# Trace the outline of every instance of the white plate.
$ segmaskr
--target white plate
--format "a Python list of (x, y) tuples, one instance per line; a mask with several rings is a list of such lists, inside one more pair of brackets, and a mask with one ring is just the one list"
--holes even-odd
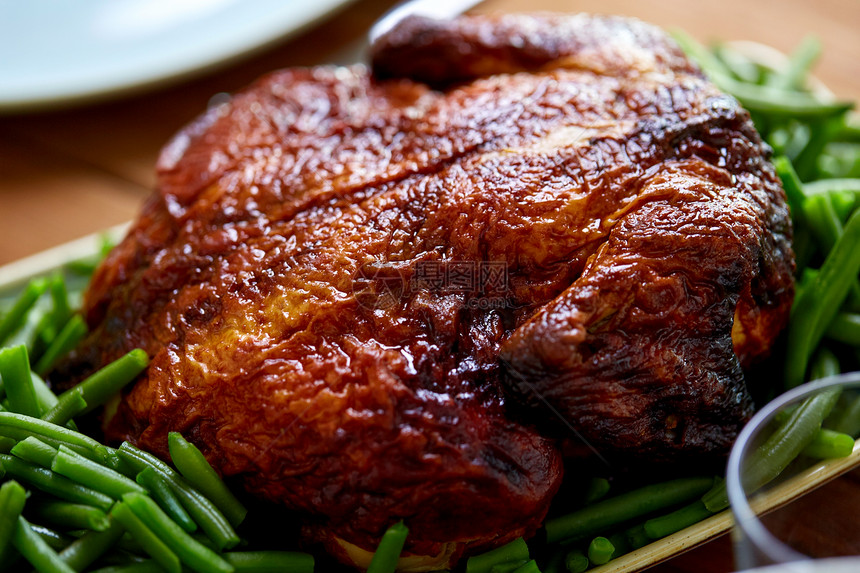
[(226, 61), (299, 32), (353, 0), (0, 0), (0, 110), (43, 107), (101, 97), (166, 82)]

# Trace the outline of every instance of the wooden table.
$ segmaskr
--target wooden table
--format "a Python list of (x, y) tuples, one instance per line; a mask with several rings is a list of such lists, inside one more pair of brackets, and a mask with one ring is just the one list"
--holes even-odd
[[(313, 30), (240, 61), (171, 86), (130, 97), (63, 110), (22, 113), (0, 117), (0, 265), (133, 218), (142, 201), (154, 186), (154, 163), (161, 146), (177, 130), (203, 110), (214, 93), (237, 91), (265, 72), (285, 66), (322, 64), (342, 59), (346, 49), (360, 41), (369, 25), (395, 2), (388, 0), (358, 0)], [(702, 41), (718, 39), (750, 39), (764, 42), (788, 53), (807, 33), (817, 34), (825, 49), (815, 72), (839, 96), (860, 101), (860, 2), (856, 0), (725, 0), (718, 2), (671, 0), (648, 2), (633, 0), (488, 0), (475, 10), (481, 12), (537, 10), (580, 11), (632, 15), (666, 27), (681, 27)], [(726, 536), (656, 567), (653, 572), (726, 572), (732, 569), (730, 543)]]

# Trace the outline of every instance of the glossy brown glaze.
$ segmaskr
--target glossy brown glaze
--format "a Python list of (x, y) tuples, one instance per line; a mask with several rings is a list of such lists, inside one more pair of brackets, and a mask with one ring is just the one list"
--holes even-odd
[[(559, 439), (572, 429), (605, 457), (721, 455), (751, 410), (741, 368), (766, 352), (786, 320), (792, 296), (790, 225), (783, 193), (745, 111), (705, 80), (658, 30), (638, 22), (583, 16), (515, 16), (499, 18), (465, 18), (444, 24), (412, 19), (381, 40), (374, 50), (374, 74), (362, 66), (277, 71), (206, 114), (176, 136), (160, 157), (158, 189), (125, 240), (100, 267), (85, 300), (91, 335), (61, 372), (86, 372), (139, 345), (152, 356), (152, 365), (126, 396), (106, 428), (110, 440), (126, 439), (166, 457), (166, 433), (177, 429), (200, 447), (219, 471), (243, 480), (250, 491), (308, 514), (312, 536), (349, 562), (348, 544), (372, 551), (385, 527), (402, 518), (410, 528), (407, 552), (418, 555), (450, 554), (445, 560), (535, 531), (562, 477)], [(523, 401), (564, 418), (558, 426), (533, 427)]]

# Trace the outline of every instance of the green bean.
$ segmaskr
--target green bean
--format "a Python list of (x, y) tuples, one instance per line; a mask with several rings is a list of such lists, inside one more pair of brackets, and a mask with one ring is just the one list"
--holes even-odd
[(802, 219), (806, 197), (803, 184), (800, 180), (789, 158), (782, 155), (775, 158), (773, 162), (776, 171), (783, 185), (791, 210), (793, 220), (797, 225), (797, 221)]
[(713, 515), (705, 506), (701, 500), (695, 500), (694, 502), (665, 515), (649, 519), (643, 525), (644, 531), (648, 538), (655, 540), (669, 535), (701, 521)]
[(839, 412), (828, 420), (829, 429), (849, 435), (856, 439), (860, 434), (860, 396), (856, 395), (849, 395), (845, 397), (845, 404), (840, 408)]
[(77, 454), (65, 446), (61, 445), (52, 465), (52, 470), (94, 490), (99, 491), (115, 499), (120, 499), (124, 494), (133, 492), (145, 493), (144, 489), (134, 481), (111, 469)]
[(672, 35), (689, 57), (694, 60), (717, 86), (735, 97), (750, 111), (764, 113), (774, 116), (797, 118), (817, 118), (833, 116), (845, 113), (853, 107), (852, 102), (824, 102), (810, 94), (794, 90), (771, 86), (765, 86), (742, 82), (733, 78), (730, 70), (710, 51), (684, 32), (673, 30)]
[(836, 211), (830, 196), (826, 194), (810, 195), (806, 200), (804, 207), (805, 220), (812, 232), (823, 254), (828, 254), (843, 233), (843, 226), (839, 216)]
[(774, 127), (767, 132), (763, 131), (762, 136), (765, 140), (773, 149), (775, 154), (793, 159), (808, 139), (808, 131), (805, 125), (799, 125), (793, 122), (789, 124)]
[(854, 194), (848, 191), (838, 190), (832, 190), (827, 193), (840, 220), (844, 224), (856, 207), (858, 203), (858, 197)]
[(802, 118), (826, 118), (845, 113), (853, 108), (853, 103), (845, 101), (823, 102), (813, 96), (803, 93), (762, 86), (740, 83), (729, 76), (711, 78), (718, 86), (738, 99), (743, 106), (749, 110), (787, 117)]
[(810, 289), (814, 284), (819, 273), (818, 269), (808, 267), (803, 269), (796, 283), (796, 290), (795, 301), (802, 296), (804, 291)]
[(4, 483), (0, 488), (0, 555), (5, 555), (8, 545), (16, 526), (18, 517), (24, 507), (26, 500), (26, 491), (17, 481), (11, 480)]
[(127, 564), (115, 565), (97, 569), (91, 573), (163, 573), (159, 564), (152, 560), (145, 560), (147, 561), (136, 562)]
[(574, 540), (581, 540), (607, 530), (615, 526), (658, 510), (685, 502), (700, 496), (713, 485), (713, 478), (698, 477), (678, 479), (646, 486), (633, 491), (603, 500), (566, 515), (547, 520), (545, 526), (547, 541), (551, 543), (567, 539)]
[(126, 561), (130, 558), (142, 560), (148, 559), (144, 557), (145, 552), (141, 546), (133, 536), (129, 534), (123, 534), (113, 547), (112, 553), (116, 555), (116, 559), (112, 562), (119, 563)]
[(104, 458), (102, 456), (102, 452), (97, 453), (91, 450), (78, 445), (66, 443), (59, 439), (28, 431), (24, 429), (12, 426), (6, 426), (0, 425), (0, 438), (5, 439), (11, 439), (15, 444), (29, 437), (34, 437), (56, 449), (61, 445), (66, 445), (71, 449), (84, 456), (95, 461), (101, 462)]
[(115, 451), (116, 455), (120, 458), (125, 465), (129, 473), (126, 473), (127, 477), (135, 476), (146, 468), (150, 468), (167, 479), (170, 484), (174, 480), (180, 480), (186, 487), (190, 487), (184, 479), (171, 466), (152, 454), (134, 446), (130, 442), (124, 441)]
[(804, 191), (807, 195), (811, 195), (825, 194), (833, 192), (846, 192), (856, 195), (860, 194), (860, 178), (847, 178), (843, 179), (823, 179), (815, 181), (806, 182), (804, 185)]
[(74, 573), (74, 570), (61, 560), (59, 556), (31, 527), (28, 521), (23, 516), (18, 516), (17, 523), (12, 536), (12, 543), (19, 553), (41, 573)]
[(832, 179), (845, 178), (853, 178), (860, 177), (860, 146), (856, 143), (847, 143), (831, 141), (826, 144), (824, 149), (817, 162), (819, 178), (828, 178)]
[(493, 565), (490, 569), (490, 573), (512, 573), (517, 570), (528, 562), (528, 561), (524, 562), (514, 562), (498, 563)]
[[(779, 425), (767, 440), (748, 454), (749, 462), (742, 478), (746, 490), (752, 492), (767, 484), (784, 470), (812, 440), (838, 399), (841, 390), (837, 388), (821, 392), (804, 400), (791, 414), (785, 422)], [(701, 498), (708, 511), (715, 513), (728, 507), (728, 499), (724, 482), (720, 482)]]
[(846, 116), (842, 130), (835, 136), (836, 141), (855, 142), (860, 142), (860, 123), (856, 115), (852, 116)]
[(830, 339), (855, 346), (860, 346), (860, 313), (855, 313), (839, 312), (833, 319), (828, 326), (825, 332), (825, 336)]
[(150, 497), (139, 493), (129, 493), (123, 496), (123, 500), (129, 507), (169, 548), (173, 550), (182, 562), (189, 567), (202, 573), (211, 572), (233, 573), (234, 568), (217, 554), (193, 538), (167, 516)]
[(181, 563), (175, 552), (161, 539), (123, 502), (117, 502), (111, 510), (111, 516), (122, 524), (123, 526), (141, 546), (145, 552), (163, 567), (169, 573), (181, 573)]
[(35, 357), (40, 355), (52, 342), (72, 315), (67, 292), (65, 281), (61, 273), (55, 272), (48, 280), (48, 289), (52, 303), (52, 309), (42, 315), (33, 333), (31, 346)]
[(855, 248), (860, 240), (860, 211), (856, 211), (849, 219), (841, 236), (827, 257), (810, 287), (802, 290), (794, 303), (788, 330), (788, 339), (786, 353), (785, 382), (787, 387), (793, 387), (803, 382), (806, 375), (809, 358), (823, 335), (827, 326), (836, 314), (860, 272), (860, 249)]
[(219, 550), (232, 548), (239, 543), (240, 539), (227, 519), (214, 504), (199, 492), (194, 489), (176, 472), (168, 465), (154, 456), (135, 447), (125, 441), (116, 452), (135, 472), (139, 472), (147, 467), (151, 467), (166, 479), (173, 492), (179, 499), (185, 509)]
[(367, 573), (394, 573), (409, 531), (402, 521), (391, 525), (383, 535), (368, 567)]
[(55, 325), (50, 312), (43, 312), (40, 316), (38, 321), (33, 329), (28, 346), (32, 362), (35, 362), (44, 352), (49, 345), (56, 337), (59, 331)]
[(573, 573), (581, 573), (587, 570), (590, 566), (590, 562), (586, 554), (582, 551), (578, 549), (574, 549), (567, 553), (564, 559), (565, 566), (568, 572)]
[[(0, 453), (6, 454), (10, 453), (12, 448), (18, 443), (17, 440), (4, 436), (0, 436)], [(4, 470), (2, 469), (2, 465), (0, 465), (0, 478), (2, 478), (4, 474)]]
[(145, 351), (138, 349), (134, 349), (118, 359), (103, 367), (87, 378), (78, 385), (59, 396), (60, 404), (65, 400), (74, 399), (72, 395), (73, 391), (80, 392), (87, 404), (87, 408), (81, 413), (86, 413), (104, 404), (143, 371), (149, 363), (149, 359)]
[(60, 498), (73, 502), (90, 505), (105, 510), (109, 509), (113, 502), (112, 498), (90, 488), (84, 486), (42, 467), (24, 461), (10, 455), (0, 454), (0, 461), (7, 474), (15, 477), (41, 490)]
[(183, 507), (181, 503), (172, 490), (164, 477), (151, 467), (146, 467), (136, 475), (136, 482), (146, 489), (164, 511), (186, 531), (190, 533), (196, 531), (197, 527), (196, 523), (189, 515)]
[(119, 522), (108, 515), (107, 520), (109, 525), (102, 531), (90, 531), (66, 546), (59, 554), (61, 559), (76, 571), (82, 571), (95, 562), (117, 544), (125, 532), (125, 528)]
[(702, 70), (708, 76), (724, 77), (731, 78), (731, 71), (718, 57), (691, 36), (684, 31), (679, 29), (674, 29), (669, 32), (674, 40), (678, 43), (681, 48)]
[(11, 449), (10, 453), (26, 461), (37, 464), (49, 470), (57, 453), (57, 449), (33, 436), (30, 436), (19, 442)]
[[(840, 374), (841, 369), (839, 360), (835, 354), (825, 347), (821, 347), (815, 354), (810, 370), (810, 380), (817, 380)], [(782, 412), (778, 412), (776, 416), (782, 415)], [(788, 413), (788, 408), (782, 411)]]
[(793, 247), (795, 251), (796, 269), (798, 273), (802, 274), (809, 268), (810, 260), (811, 262), (816, 254), (815, 240), (814, 242), (810, 229), (802, 225), (795, 228), (794, 241)]
[(7, 397), (9, 401), (9, 409), (20, 414), (37, 417), (41, 414), (34, 387), (31, 378), (29, 360), (26, 346), (19, 345), (0, 349), (0, 376), (2, 376)]
[(489, 573), (494, 564), (515, 562), (520, 564), (529, 560), (529, 550), (525, 541), (521, 537), (495, 549), (469, 558), (466, 564), (466, 573)]
[[(802, 122), (790, 121), (790, 136), (781, 152), (790, 158), (795, 169), (801, 180), (810, 180), (808, 171), (809, 167), (807, 163), (811, 154), (815, 157), (817, 152), (821, 150), (822, 127), (828, 121), (815, 119)], [(771, 139), (776, 135), (775, 131), (770, 135)]]
[(36, 437), (54, 446), (61, 444), (68, 446), (76, 446), (93, 453), (94, 457), (98, 459), (104, 459), (107, 449), (96, 440), (79, 432), (36, 418), (10, 412), (0, 412), (0, 434), (17, 439), (23, 439), (31, 435)]
[(73, 418), (86, 410), (88, 405), (80, 388), (75, 387), (71, 389), (62, 401), (58, 401), (56, 405), (41, 416), (44, 421), (60, 425), (65, 425)]
[(87, 332), (87, 326), (83, 319), (80, 315), (73, 315), (66, 323), (41, 356), (35, 365), (34, 370), (41, 375), (45, 375), (51, 368), (58, 358), (70, 352), (83, 338)]
[(714, 53), (733, 77), (744, 82), (758, 84), (761, 78), (761, 71), (758, 65), (743, 54), (729, 46), (721, 43), (713, 48)]
[(673, 30), (672, 35), (689, 57), (695, 61), (709, 78), (713, 82), (724, 91), (735, 97), (757, 120), (757, 127), (764, 131), (760, 120), (765, 117), (772, 121), (783, 121), (788, 118), (805, 120), (827, 118), (842, 115), (853, 107), (853, 103), (846, 101), (823, 101), (814, 95), (796, 90), (770, 85), (761, 85), (740, 81), (734, 78), (731, 71), (717, 56), (684, 32)]
[(58, 400), (56, 396), (41, 377), (36, 373), (31, 371), (30, 376), (41, 412), (45, 413), (55, 406)]
[(40, 298), (47, 288), (47, 281), (44, 279), (35, 279), (29, 283), (24, 289), (8, 311), (0, 319), (0, 345), (5, 344), (11, 336), (21, 328), (25, 321), (24, 319), (26, 315), (36, 302)]
[(632, 549), (627, 539), (625, 531), (616, 531), (608, 536), (607, 539), (611, 542), (615, 549), (612, 556), (613, 559), (618, 557), (628, 552)]
[(106, 512), (92, 506), (56, 500), (42, 500), (28, 505), (28, 515), (35, 517), (37, 521), (60, 526), (64, 529), (83, 529), (97, 531), (103, 531), (107, 529), (109, 522)]
[(789, 90), (798, 90), (804, 88), (805, 80), (813, 64), (819, 58), (821, 51), (821, 44), (819, 40), (812, 36), (806, 36), (790, 58), (787, 66), (778, 74), (771, 77), (768, 84), (777, 87)]
[(63, 324), (69, 320), (73, 313), (70, 302), (68, 290), (64, 276), (60, 271), (56, 271), (50, 278), (49, 291), (51, 296), (53, 307), (52, 311), (55, 315), (59, 325)]
[(122, 474), (131, 479), (136, 479), (136, 472), (127, 465), (118, 454), (116, 449), (105, 446), (104, 465)]
[(38, 535), (54, 550), (59, 551), (71, 543), (73, 539), (70, 534), (62, 533), (43, 525), (30, 523), (30, 525), (32, 530)]
[(587, 550), (588, 559), (592, 564), (599, 565), (605, 564), (612, 559), (615, 548), (611, 542), (606, 537), (598, 536), (593, 539), (590, 543)]
[(227, 562), (235, 568), (236, 573), (314, 573), (314, 557), (307, 553), (283, 551), (250, 551), (248, 552), (230, 552), (222, 555)]
[(521, 565), (513, 570), (512, 573), (541, 573), (537, 565), (536, 561), (530, 559), (529, 561)]
[(854, 439), (851, 435), (831, 430), (822, 427), (815, 435), (810, 443), (802, 450), (801, 454), (818, 459), (828, 459), (846, 457), (852, 453), (854, 446)]
[(588, 505), (597, 501), (605, 497), (610, 489), (610, 484), (608, 479), (600, 477), (596, 477), (591, 479), (586, 489), (584, 497), (584, 504)]
[(247, 510), (225, 485), (217, 473), (197, 447), (186, 440), (177, 432), (169, 432), (168, 441), (169, 452), (174, 465), (192, 486), (196, 488), (213, 502), (223, 513), (234, 527), (240, 524), (247, 514)]
[(645, 531), (644, 525), (643, 523), (639, 523), (625, 530), (624, 533), (627, 539), (627, 542), (631, 549), (638, 549), (651, 543), (651, 539)]
[(21, 562), (21, 557), (9, 541), (5, 549), (0, 550), (0, 571), (6, 572), (7, 571), (16, 571), (21, 568), (16, 566)]
[(69, 320), (73, 313), (69, 299), (69, 295), (64, 276), (60, 271), (56, 271), (48, 278), (47, 291), (50, 296), (52, 305), (50, 313), (54, 326), (58, 329)]

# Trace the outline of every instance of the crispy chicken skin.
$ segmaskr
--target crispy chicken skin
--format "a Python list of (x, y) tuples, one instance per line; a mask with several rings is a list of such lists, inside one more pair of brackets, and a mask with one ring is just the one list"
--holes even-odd
[[(168, 143), (158, 162), (158, 187), (126, 238), (98, 269), (84, 303), (90, 337), (52, 379), (58, 385), (141, 346), (153, 360), (105, 425), (109, 440), (126, 439), (166, 457), (167, 432), (177, 430), (199, 446), (219, 471), (242, 481), (251, 492), (308, 514), (310, 535), (346, 562), (362, 563), (386, 527), (402, 518), (411, 529), (406, 553), (439, 558), (410, 563), (440, 569), (462, 554), (531, 534), (540, 524), (562, 477), (559, 441), (572, 428), (603, 456), (662, 459), (723, 454), (752, 408), (741, 369), (766, 353), (788, 317), (793, 291), (789, 218), (783, 192), (746, 112), (702, 77), (660, 30), (636, 21), (593, 15), (463, 17), (449, 23), (409, 18), (374, 45), (372, 67), (293, 69), (273, 73), (200, 117)], [(559, 415), (564, 423), (536, 426), (527, 420)]]

